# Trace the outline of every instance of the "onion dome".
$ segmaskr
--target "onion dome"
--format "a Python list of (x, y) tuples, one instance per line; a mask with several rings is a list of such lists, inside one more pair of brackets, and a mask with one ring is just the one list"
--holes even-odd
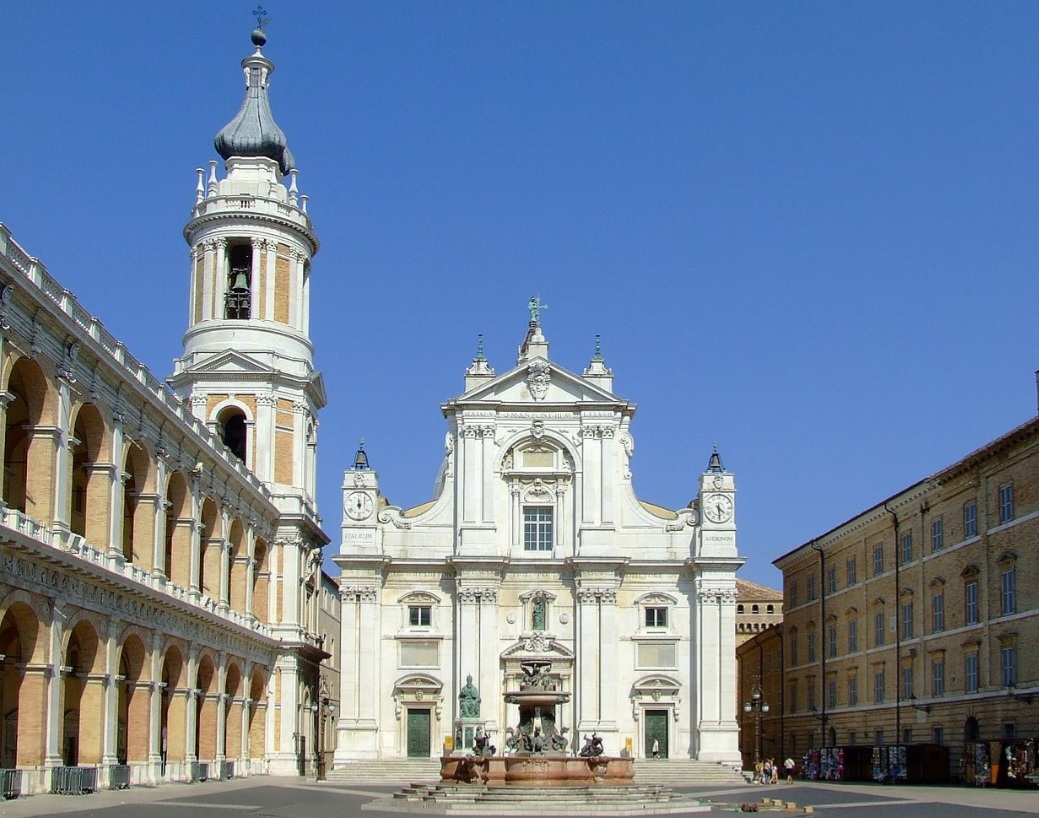
[(246, 75), (247, 85), (245, 98), (236, 116), (218, 132), (214, 141), (215, 148), (221, 157), (226, 160), (234, 156), (243, 157), (262, 156), (277, 161), (283, 175), (296, 168), (294, 159), (287, 145), (285, 134), (274, 121), (268, 98), (268, 80), (275, 67), (261, 52), (261, 48), (266, 42), (266, 34), (258, 27), (252, 33), (251, 39), (256, 48), (255, 53), (243, 60), (242, 65)]

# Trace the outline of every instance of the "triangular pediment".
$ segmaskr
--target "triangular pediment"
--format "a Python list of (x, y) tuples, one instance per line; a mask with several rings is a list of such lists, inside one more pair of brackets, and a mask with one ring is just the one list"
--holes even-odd
[(484, 383), (453, 399), (450, 403), (486, 402), (534, 407), (547, 404), (601, 403), (626, 404), (625, 400), (551, 361), (539, 357), (524, 361), (510, 370)]
[(195, 373), (248, 374), (267, 374), (273, 372), (269, 367), (264, 367), (254, 359), (233, 350), (228, 350), (207, 359), (197, 366), (193, 367), (188, 371)]

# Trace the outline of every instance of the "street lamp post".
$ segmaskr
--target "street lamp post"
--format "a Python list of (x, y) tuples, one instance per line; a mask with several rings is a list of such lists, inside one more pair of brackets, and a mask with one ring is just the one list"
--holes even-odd
[(769, 704), (763, 700), (763, 695), (759, 686), (755, 685), (751, 692), (750, 701), (743, 704), (743, 709), (746, 714), (754, 713), (755, 735), (755, 770), (761, 761), (762, 751), (762, 714), (769, 712)]
[(319, 703), (311, 704), (311, 709), (317, 722), (315, 764), (315, 779), (322, 780), (325, 776), (325, 748), (324, 721), (334, 713), (336, 705), (330, 698), (326, 684), (323, 680), (321, 687), (321, 693)]

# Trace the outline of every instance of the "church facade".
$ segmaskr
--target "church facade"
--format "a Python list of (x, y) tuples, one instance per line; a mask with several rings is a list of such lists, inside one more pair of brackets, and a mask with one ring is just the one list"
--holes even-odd
[(469, 748), (480, 727), (500, 749), (519, 721), (518, 707), (507, 699), (533, 673), (545, 675), (549, 688), (568, 694), (553, 719), (574, 752), (595, 733), (609, 755), (649, 756), (655, 741), (661, 756), (739, 763), (735, 678), (736, 571), (743, 561), (736, 550), (735, 481), (715, 451), (688, 507), (674, 511), (638, 500), (631, 483), (634, 404), (613, 393), (613, 376), (598, 351), (580, 375), (550, 360), (536, 298), (531, 301), (531, 319), (515, 366), (498, 376), (480, 351), (465, 375), (465, 392), (441, 406), (447, 423), (444, 456), (433, 501), (408, 510), (388, 504), (363, 450), (344, 478), (342, 538), (339, 555), (342, 615), (341, 711), (334, 763), (341, 766), (359, 759), (433, 756)]

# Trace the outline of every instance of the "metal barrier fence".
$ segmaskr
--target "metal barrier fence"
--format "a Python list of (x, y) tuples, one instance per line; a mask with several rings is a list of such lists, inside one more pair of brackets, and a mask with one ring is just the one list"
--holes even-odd
[(198, 774), (196, 780), (202, 782), (209, 780), (210, 776), (210, 763), (206, 762), (197, 762)]
[(21, 770), (15, 769), (2, 769), (0, 772), (0, 797), (5, 800), (16, 798), (21, 794), (21, 785), (22, 775)]
[(50, 793), (55, 794), (80, 795), (95, 792), (97, 788), (97, 767), (56, 767), (51, 770), (51, 782)]
[(115, 765), (110, 768), (109, 789), (125, 789), (130, 787), (131, 769), (129, 765)]
[(233, 779), (235, 776), (235, 760), (226, 760), (220, 762), (219, 772), (219, 776), (221, 780)]

